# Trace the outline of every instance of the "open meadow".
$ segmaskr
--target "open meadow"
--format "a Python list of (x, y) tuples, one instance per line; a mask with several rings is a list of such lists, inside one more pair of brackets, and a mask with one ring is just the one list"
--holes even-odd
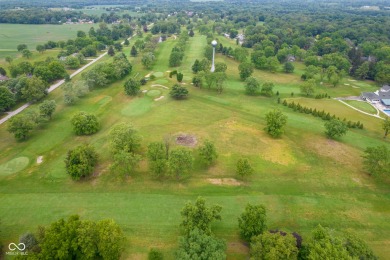
[(77, 31), (81, 30), (87, 32), (92, 27), (96, 27), (96, 24), (70, 24), (54, 25), (46, 24), (42, 25), (10, 24), (0, 24), (0, 60), (8, 56), (14, 57), (18, 54), (17, 49), (17, 45), (22, 44), (26, 44), (30, 50), (35, 50), (36, 46), (48, 42), (49, 40), (56, 41), (72, 39), (76, 38)]
[[(216, 60), (226, 63), (228, 76), (222, 95), (207, 88), (200, 89), (190, 85), (193, 76), (191, 68), (195, 59), (202, 59), (207, 38), (195, 32), (195, 37), (190, 37), (186, 47), (184, 60), (178, 70), (184, 74), (184, 83), (190, 93), (187, 100), (177, 101), (169, 98), (169, 89), (177, 80), (168, 76), (171, 69), (168, 65), (169, 55), (177, 40), (171, 37), (159, 44), (156, 53), (156, 62), (150, 71), (143, 68), (140, 56), (128, 58), (134, 67), (130, 78), (138, 73), (141, 77), (151, 73), (156, 76), (141, 88), (147, 91), (136, 97), (126, 96), (123, 90), (125, 79), (104, 88), (94, 90), (71, 107), (63, 103), (63, 92), (60, 87), (45, 98), (57, 101), (57, 109), (51, 121), (43, 124), (25, 142), (17, 142), (7, 130), (7, 123), (0, 126), (0, 200), (1, 240), (7, 243), (17, 240), (22, 233), (35, 230), (38, 225), (47, 225), (56, 220), (77, 213), (84, 219), (98, 220), (112, 217), (127, 235), (126, 249), (122, 259), (146, 259), (150, 247), (162, 249), (167, 259), (172, 259), (178, 244), (180, 211), (187, 201), (193, 201), (199, 196), (206, 198), (208, 204), (222, 205), (222, 220), (212, 225), (216, 235), (226, 240), (228, 259), (247, 259), (248, 247), (239, 240), (237, 220), (248, 202), (262, 204), (267, 207), (268, 227), (297, 232), (308, 238), (311, 230), (319, 224), (333, 229), (336, 233), (347, 230), (354, 232), (365, 241), (382, 260), (390, 255), (390, 179), (376, 180), (362, 170), (362, 153), (368, 146), (390, 145), (389, 139), (384, 140), (380, 120), (360, 113), (333, 99), (312, 99), (299, 96), (300, 74), (271, 73), (257, 70), (252, 74), (261, 82), (272, 81), (281, 98), (335, 114), (341, 118), (363, 122), (364, 130), (352, 129), (343, 137), (337, 140), (329, 140), (324, 133), (324, 121), (310, 115), (299, 113), (277, 103), (277, 97), (247, 96), (244, 92), (244, 84), (239, 77), (237, 61), (217, 53)], [(208, 169), (196, 163), (190, 176), (181, 180), (170, 179), (156, 180), (149, 173), (145, 159), (136, 173), (125, 179), (109, 172), (111, 158), (108, 134), (112, 126), (121, 122), (132, 123), (142, 135), (142, 149), (145, 156), (147, 144), (153, 141), (161, 141), (165, 136), (183, 133), (195, 136), (199, 144), (208, 139), (214, 142), (219, 154), (216, 164)], [(0, 44), (0, 49), (15, 49), (18, 43), (27, 43), (32, 50), (37, 43), (73, 38), (78, 30), (88, 30), (91, 25), (39, 25), (18, 31), (18, 25), (5, 25), (1, 24), (1, 37), (11, 37), (18, 40)], [(75, 182), (65, 173), (64, 161), (67, 151), (82, 143), (90, 143), (98, 150), (99, 162), (92, 179)], [(72, 131), (70, 116), (79, 111), (92, 112), (98, 116), (102, 127), (96, 134), (89, 136), (76, 136)], [(265, 133), (265, 113), (278, 107), (288, 118), (285, 134), (279, 139), (273, 139)], [(325, 86), (317, 87), (316, 92), (327, 93), (332, 97), (358, 95), (363, 91), (371, 91), (378, 89), (371, 81), (354, 82), (357, 88), (341, 84), (335, 88)], [(238, 179), (235, 172), (236, 162), (241, 157), (248, 158), (256, 172), (245, 181)], [(224, 40), (224, 45), (234, 47), (235, 41)], [(128, 56), (134, 40), (123, 51)], [(43, 163), (37, 164), (38, 156), (43, 156)]]

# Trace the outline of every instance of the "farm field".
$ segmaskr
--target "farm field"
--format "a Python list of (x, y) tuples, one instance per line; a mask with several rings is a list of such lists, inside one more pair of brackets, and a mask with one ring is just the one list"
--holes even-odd
[(30, 50), (35, 50), (35, 47), (39, 44), (44, 44), (50, 40), (55, 41), (72, 39), (76, 38), (77, 31), (81, 30), (87, 32), (92, 27), (96, 27), (96, 24), (77, 24), (55, 25), (42, 25), (8, 24), (0, 24), (0, 60), (7, 56), (11, 56), (15, 57), (17, 54), (16, 46), (20, 44), (26, 44)]
[[(352, 231), (365, 240), (382, 260), (390, 255), (390, 180), (375, 180), (362, 170), (362, 154), (367, 147), (384, 144), (390, 147), (390, 141), (382, 138), (381, 121), (353, 110), (333, 99), (319, 100), (301, 97), (299, 93), (300, 74), (271, 73), (257, 70), (252, 74), (261, 82), (272, 81), (281, 98), (335, 114), (364, 124), (364, 130), (352, 129), (343, 137), (337, 140), (328, 140), (324, 133), (324, 121), (309, 115), (298, 113), (277, 103), (277, 97), (248, 96), (244, 94), (244, 83), (239, 79), (238, 63), (232, 59), (218, 54), (215, 61), (227, 63), (227, 80), (222, 95), (206, 88), (201, 89), (191, 86), (192, 73), (191, 68), (195, 60), (202, 58), (207, 38), (195, 32), (195, 36), (189, 39), (182, 65), (176, 69), (184, 74), (184, 82), (190, 93), (188, 100), (178, 101), (169, 98), (169, 90), (156, 84), (170, 88), (177, 81), (167, 75), (171, 69), (168, 65), (169, 54), (177, 40), (171, 38), (160, 44), (156, 53), (156, 63), (150, 71), (141, 66), (141, 57), (129, 58), (134, 67), (131, 77), (139, 73), (142, 77), (152, 72), (156, 77), (141, 88), (147, 92), (136, 97), (125, 96), (123, 89), (124, 79), (103, 89), (96, 89), (72, 106), (64, 105), (62, 88), (56, 90), (46, 99), (55, 99), (58, 105), (52, 120), (42, 125), (27, 141), (17, 142), (6, 130), (8, 124), (0, 125), (0, 218), (2, 226), (0, 237), (6, 243), (17, 240), (20, 234), (35, 230), (38, 225), (47, 225), (56, 220), (77, 213), (84, 219), (98, 220), (111, 217), (120, 225), (127, 237), (124, 259), (146, 259), (150, 247), (160, 248), (168, 260), (173, 258), (178, 242), (181, 207), (188, 201), (203, 195), (209, 204), (222, 205), (222, 220), (212, 225), (216, 235), (226, 240), (228, 259), (247, 259), (248, 249), (239, 239), (237, 219), (248, 203), (264, 204), (267, 209), (268, 227), (297, 232), (309, 238), (311, 230), (319, 224), (339, 232), (347, 230)], [(133, 124), (143, 136), (142, 147), (144, 155), (148, 143), (162, 140), (166, 135), (191, 134), (197, 138), (198, 144), (207, 139), (214, 141), (219, 153), (217, 163), (208, 169), (197, 163), (190, 177), (178, 181), (173, 179), (155, 180), (148, 172), (146, 160), (142, 162), (140, 168), (126, 180), (108, 171), (111, 158), (108, 135), (112, 126), (121, 122)], [(65, 172), (64, 161), (67, 151), (82, 143), (91, 143), (99, 152), (99, 163), (92, 179), (74, 183)], [(100, 119), (101, 129), (92, 136), (77, 136), (71, 131), (70, 116), (79, 111), (93, 112)], [(278, 107), (288, 118), (286, 133), (279, 139), (273, 139), (264, 132), (265, 113)], [(371, 91), (378, 89), (371, 81), (357, 82), (358, 89), (343, 85), (333, 88), (325, 86), (317, 87), (316, 92), (327, 93), (332, 97), (357, 95), (362, 91)], [(224, 185), (215, 185), (210, 179), (236, 178), (235, 167), (237, 159), (242, 157), (249, 158), (256, 173), (245, 181), (240, 180)], [(59, 32), (51, 26), (38, 28), (44, 34), (49, 31), (51, 36), (42, 41), (72, 38), (81, 27), (73, 26)], [(38, 33), (14, 36), (23, 41)], [(0, 48), (15, 48), (19, 41), (2, 46), (0, 40)], [(38, 156), (43, 156), (43, 163), (37, 164)], [(29, 47), (41, 42), (38, 37)], [(128, 55), (131, 47), (126, 47), (123, 52)], [(160, 95), (165, 97), (157, 101), (153, 100)], [(223, 45), (235, 44), (226, 40)]]

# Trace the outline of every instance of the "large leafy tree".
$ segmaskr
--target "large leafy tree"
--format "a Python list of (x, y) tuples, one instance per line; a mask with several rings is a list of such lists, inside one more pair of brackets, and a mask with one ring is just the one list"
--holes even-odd
[(148, 150), (147, 155), (149, 162), (149, 168), (152, 173), (156, 176), (158, 177), (164, 175), (167, 170), (168, 165), (167, 150), (167, 149), (164, 143), (160, 142), (153, 142), (148, 145)]
[(298, 249), (296, 245), (296, 240), (293, 235), (282, 232), (278, 232), (272, 233), (267, 231), (260, 235), (253, 237), (251, 241), (250, 249), (251, 259), (256, 260), (276, 260), (281, 259), (292, 260), (296, 260), (298, 256)]
[(187, 88), (178, 84), (175, 84), (172, 88), (170, 92), (170, 96), (173, 98), (178, 100), (187, 98), (188, 96), (189, 90), (188, 92)]
[(319, 224), (312, 232), (312, 237), (311, 241), (307, 244), (306, 248), (305, 253), (306, 254), (305, 259), (351, 259), (348, 252), (344, 246), (341, 239), (331, 234), (328, 229), (324, 228)]
[(25, 140), (28, 136), (30, 131), (33, 130), (36, 125), (36, 124), (31, 118), (26, 115), (21, 114), (13, 117), (9, 120), (8, 130), (9, 132), (14, 134), (14, 137), (18, 140)]
[(246, 80), (246, 83), (245, 88), (246, 94), (251, 95), (256, 95), (260, 86), (260, 85), (256, 78), (252, 77), (248, 77)]
[(43, 117), (48, 117), (50, 119), (52, 118), (52, 114), (53, 114), (56, 108), (56, 104), (55, 100), (45, 100), (39, 107), (40, 115)]
[(226, 259), (226, 255), (225, 251), (226, 249), (226, 245), (224, 241), (213, 237), (213, 236), (208, 235), (196, 228), (191, 230), (187, 236), (183, 237), (179, 240), (179, 248), (176, 254), (176, 259), (185, 260), (191, 260), (195, 259), (200, 260), (211, 260), (209, 259), (218, 260), (222, 260)]
[(114, 154), (120, 151), (123, 151), (131, 153), (137, 153), (141, 145), (141, 139), (142, 139), (138, 132), (134, 127), (132, 124), (121, 123), (116, 125), (111, 129), (110, 134), (110, 141), (112, 150)]
[(390, 175), (390, 150), (387, 146), (383, 145), (381, 146), (373, 147), (369, 147), (365, 150), (365, 154), (363, 156), (364, 160), (363, 162), (365, 170), (374, 176), (386, 175)]
[(249, 242), (253, 236), (261, 235), (266, 229), (266, 208), (262, 205), (253, 205), (248, 203), (244, 211), (238, 219), (238, 223), (240, 231), (240, 234), (242, 238)]
[(266, 121), (267, 125), (265, 128), (266, 132), (274, 138), (279, 137), (283, 134), (285, 125), (286, 125), (287, 121), (287, 116), (286, 116), (279, 110), (273, 110), (275, 111), (271, 111), (266, 114)]
[(199, 154), (203, 162), (207, 165), (211, 165), (218, 157), (218, 153), (217, 153), (215, 145), (211, 141), (207, 140), (205, 140), (202, 146), (199, 147)]
[(169, 157), (169, 166), (170, 174), (178, 179), (182, 176), (189, 173), (193, 166), (193, 156), (191, 151), (185, 148), (181, 147), (174, 149), (170, 152)]
[(73, 129), (76, 134), (79, 135), (90, 135), (96, 133), (99, 129), (99, 123), (97, 117), (93, 114), (88, 113), (83, 111), (81, 111), (72, 116), (71, 123), (73, 125)]
[(270, 97), (274, 95), (273, 90), (274, 84), (271, 82), (267, 82), (263, 83), (263, 84), (261, 88), (261, 95), (263, 95), (267, 97)]
[(0, 86), (0, 113), (5, 111), (15, 104), (15, 95), (6, 87)]
[(128, 95), (135, 96), (139, 93), (141, 85), (140, 81), (133, 78), (130, 78), (125, 84), (124, 86), (125, 92)]
[(213, 221), (217, 220), (221, 220), (221, 213), (222, 207), (218, 205), (214, 205), (209, 207), (206, 206), (206, 201), (203, 197), (198, 197), (194, 204), (192, 202), (188, 202), (181, 211), (182, 221), (180, 225), (183, 229), (185, 234), (188, 236), (192, 230), (197, 229), (201, 232), (205, 233), (207, 235), (211, 235), (212, 231), (211, 230), (211, 225)]
[(248, 62), (244, 62), (240, 64), (239, 67), (238, 67), (241, 80), (245, 80), (249, 77), (250, 77), (253, 72), (253, 67), (252, 63)]
[(132, 153), (123, 151), (120, 151), (114, 154), (114, 161), (112, 165), (111, 166), (111, 171), (117, 173), (122, 176), (126, 176), (129, 175), (134, 172), (134, 170), (138, 167), (139, 163), (141, 160), (141, 156), (137, 154)]
[(25, 87), (21, 89), (22, 94), (22, 98), (30, 102), (35, 102), (41, 99), (45, 96), (47, 95), (47, 87), (45, 82), (41, 79), (37, 77), (33, 76), (33, 77), (27, 79)]
[(371, 248), (369, 248), (367, 244), (361, 239), (355, 235), (351, 233), (345, 233), (343, 237), (343, 243), (350, 256), (354, 259), (360, 259), (375, 260), (379, 258), (374, 255), (374, 254)]
[(333, 139), (339, 137), (346, 134), (348, 130), (348, 126), (342, 121), (337, 119), (332, 119), (329, 121), (325, 122), (324, 127), (325, 125), (325, 133), (327, 136), (328, 137)]
[(93, 171), (98, 159), (98, 155), (93, 147), (86, 144), (79, 146), (72, 150), (68, 150), (67, 156), (65, 160), (65, 165), (67, 174), (69, 174), (73, 180), (78, 180), (85, 177), (89, 176)]
[(251, 165), (248, 159), (244, 158), (240, 158), (237, 162), (236, 169), (236, 173), (243, 179), (250, 175), (254, 173), (254, 170)]

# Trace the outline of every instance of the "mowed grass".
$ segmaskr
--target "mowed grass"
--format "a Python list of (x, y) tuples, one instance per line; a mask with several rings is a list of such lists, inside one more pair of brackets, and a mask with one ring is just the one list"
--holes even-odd
[(49, 40), (54, 41), (73, 39), (77, 37), (77, 31), (81, 30), (87, 32), (92, 27), (97, 27), (97, 24), (83, 24), (49, 25), (48, 24), (42, 25), (9, 24), (0, 24), (0, 58), (3, 58), (7, 56), (15, 57), (17, 53), (17, 46), (20, 44), (26, 44), (30, 50), (35, 50), (36, 46), (48, 42)]
[(346, 100), (343, 102), (345, 102), (358, 109), (365, 112), (372, 114), (376, 114), (377, 112), (377, 111), (373, 106), (366, 102), (353, 100)]
[[(169, 53), (176, 42), (172, 39), (160, 44), (156, 54), (157, 62), (151, 70), (144, 70), (140, 62), (141, 56), (131, 59), (133, 66), (133, 74), (147, 75), (150, 71), (160, 72), (164, 75), (142, 87), (143, 90), (159, 90), (165, 97), (158, 102), (146, 93), (134, 98), (126, 96), (123, 91), (124, 80), (102, 89), (95, 90), (71, 107), (63, 105), (61, 88), (55, 91), (47, 98), (57, 100), (58, 108), (52, 120), (36, 130), (27, 142), (17, 142), (6, 130), (7, 124), (0, 126), (0, 165), (7, 164), (16, 158), (25, 157), (30, 158), (27, 167), (7, 176), (0, 174), (0, 210), (1, 228), (0, 239), (6, 243), (16, 241), (22, 233), (35, 230), (38, 225), (46, 225), (62, 217), (77, 213), (86, 219), (112, 218), (121, 226), (127, 237), (124, 259), (146, 259), (149, 248), (154, 247), (161, 248), (168, 260), (173, 258), (180, 232), (180, 210), (188, 200), (195, 200), (197, 196), (204, 196), (210, 204), (219, 203), (222, 207), (222, 221), (212, 225), (216, 235), (228, 241), (228, 259), (247, 259), (247, 248), (239, 241), (237, 219), (247, 203), (261, 203), (267, 207), (268, 228), (299, 232), (307, 241), (311, 229), (320, 224), (341, 232), (347, 230), (355, 232), (369, 244), (382, 259), (390, 255), (390, 222), (390, 192), (388, 179), (377, 181), (363, 171), (361, 155), (366, 147), (379, 144), (390, 145), (389, 141), (383, 140), (379, 120), (359, 113), (334, 100), (318, 100), (299, 97), (292, 98), (304, 105), (331, 112), (354, 121), (360, 120), (365, 126), (365, 130), (352, 130), (344, 137), (335, 141), (327, 139), (324, 135), (323, 121), (312, 116), (295, 112), (277, 103), (277, 98), (251, 97), (244, 95), (244, 84), (239, 79), (237, 62), (225, 56), (217, 55), (217, 61), (224, 61), (228, 66), (228, 78), (223, 94), (218, 94), (212, 90), (195, 88), (190, 85), (191, 69), (194, 59), (203, 57), (203, 48), (206, 44), (205, 37), (197, 34), (194, 38), (190, 38), (183, 63), (179, 69), (185, 76), (190, 95), (187, 100), (176, 101), (169, 98), (169, 90), (151, 85), (160, 84), (170, 87), (176, 82), (167, 76)], [(135, 124), (143, 138), (143, 154), (149, 142), (162, 140), (164, 136), (185, 133), (195, 135), (200, 143), (206, 139), (213, 140), (219, 152), (218, 162), (209, 169), (197, 163), (191, 177), (180, 180), (154, 180), (148, 172), (146, 162), (142, 162), (140, 168), (127, 179), (123, 179), (108, 170), (111, 159), (108, 134), (111, 127), (120, 122)], [(66, 175), (63, 162), (67, 151), (86, 141), (97, 148), (100, 157), (96, 172), (99, 176), (86, 181), (74, 182)], [(81, 110), (95, 113), (100, 118), (101, 128), (95, 135), (80, 137), (74, 135), (69, 121), (72, 115)], [(263, 82), (272, 80), (282, 99), (290, 97), (290, 91), (299, 92), (300, 76), (255, 71), (253, 75)], [(208, 183), (208, 178), (235, 178), (235, 164), (239, 157), (247, 157), (255, 169), (255, 174), (239, 186), (218, 186)], [(275, 108), (281, 109), (288, 117), (286, 132), (281, 139), (271, 139), (264, 131), (265, 123), (264, 114)], [(335, 95), (339, 92), (348, 94), (347, 89), (328, 88)], [(38, 156), (43, 156), (43, 163), (39, 165), (35, 162)]]

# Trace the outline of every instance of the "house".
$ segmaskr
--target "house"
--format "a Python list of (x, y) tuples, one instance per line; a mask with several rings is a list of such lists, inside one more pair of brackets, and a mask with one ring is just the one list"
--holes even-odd
[(286, 60), (289, 62), (295, 62), (296, 61), (296, 57), (293, 55), (289, 54), (289, 56), (288, 54)]
[(388, 85), (384, 85), (382, 88), (374, 92), (364, 92), (360, 95), (362, 99), (371, 103), (378, 103), (380, 102), (387, 107), (387, 106), (390, 107), (390, 86)]
[(3, 82), (8, 80), (9, 78), (6, 76), (4, 76), (0, 74), (0, 82)]

